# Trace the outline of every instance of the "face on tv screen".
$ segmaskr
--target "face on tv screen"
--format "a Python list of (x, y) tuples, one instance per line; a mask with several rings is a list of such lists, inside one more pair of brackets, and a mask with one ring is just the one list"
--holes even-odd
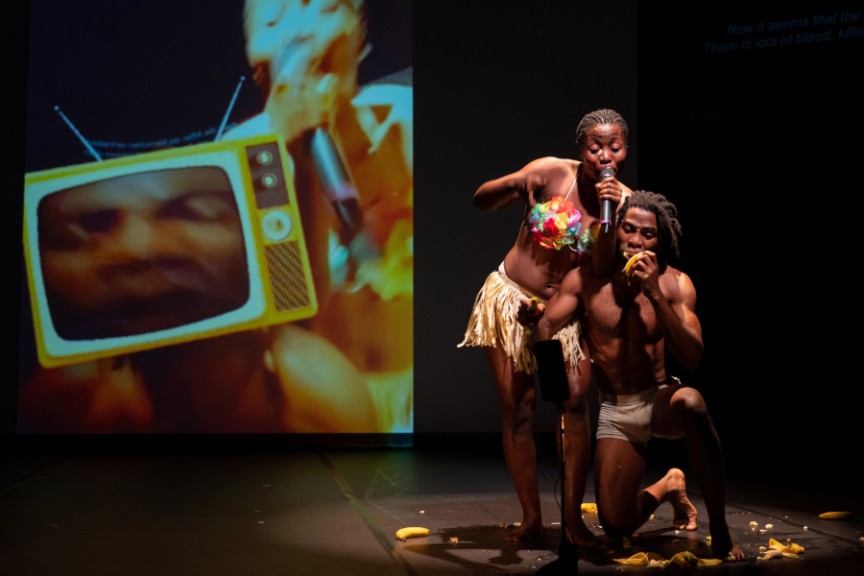
[(241, 307), (250, 295), (244, 239), (236, 198), (226, 173), (218, 167), (192, 167), (149, 171), (105, 179), (58, 191), (44, 198), (38, 206), (39, 257), (49, 314), (59, 337), (71, 340), (133, 336), (201, 321)]

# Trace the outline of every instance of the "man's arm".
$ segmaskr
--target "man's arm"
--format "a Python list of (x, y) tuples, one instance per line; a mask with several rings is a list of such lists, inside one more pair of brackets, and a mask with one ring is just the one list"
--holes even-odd
[(579, 268), (573, 268), (564, 278), (559, 289), (548, 302), (537, 325), (536, 336), (538, 340), (545, 340), (549, 339), (565, 326), (573, 317), (576, 313), (579, 305), (582, 280), (581, 276), (582, 272)]
[(649, 257), (640, 259), (635, 266), (633, 275), (639, 278), (642, 283), (642, 290), (653, 306), (659, 325), (663, 332), (667, 350), (687, 369), (694, 369), (701, 361), (704, 349), (702, 337), (701, 323), (695, 313), (696, 291), (690, 276), (669, 266), (662, 277), (658, 277), (656, 255), (648, 251)]

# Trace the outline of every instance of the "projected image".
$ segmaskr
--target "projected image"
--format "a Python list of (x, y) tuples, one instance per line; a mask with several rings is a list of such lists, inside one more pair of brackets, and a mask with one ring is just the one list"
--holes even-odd
[(247, 267), (240, 218), (230, 183), (222, 170), (206, 167), (156, 171), (113, 178), (61, 191), (46, 198), (39, 207), (39, 253), (50, 313), (61, 338), (86, 339), (135, 335), (180, 326), (222, 314), (240, 306), (248, 299)]
[[(22, 433), (388, 433), (413, 431), (413, 180), (410, 3), (393, 0), (238, 0), (217, 3), (201, 0), (179, 3), (36, 0), (31, 4), (29, 66), (40, 73), (28, 75), (27, 178), (25, 184), (25, 247), (30, 291), (19, 390), (18, 431)], [(189, 166), (188, 157), (213, 153), (223, 160)], [(278, 178), (258, 161), (274, 157)], [(254, 151), (259, 139), (279, 150)]]

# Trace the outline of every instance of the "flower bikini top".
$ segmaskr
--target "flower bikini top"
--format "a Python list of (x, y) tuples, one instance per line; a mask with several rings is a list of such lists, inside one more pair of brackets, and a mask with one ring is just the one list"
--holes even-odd
[(566, 196), (562, 197), (557, 196), (545, 202), (535, 204), (528, 216), (528, 221), (532, 240), (544, 248), (558, 250), (566, 246), (578, 254), (578, 259), (580, 264), (588, 259), (596, 239), (600, 226), (598, 221), (583, 231), (583, 225), (581, 221), (581, 212), (567, 199), (576, 183), (575, 179)]

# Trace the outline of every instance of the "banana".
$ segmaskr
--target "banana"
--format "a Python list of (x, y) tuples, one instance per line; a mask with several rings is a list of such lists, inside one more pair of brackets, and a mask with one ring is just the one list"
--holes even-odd
[(770, 549), (772, 550), (767, 550), (763, 552), (760, 556), (757, 556), (757, 561), (769, 560), (773, 558), (779, 558), (783, 556), (783, 552), (778, 549)]
[[(536, 327), (538, 321), (532, 317), (525, 320), (527, 322), (532, 322), (529, 324), (523, 324), (523, 328), (526, 336), (530, 340), (532, 337), (533, 331)], [(528, 309), (530, 314), (536, 314), (538, 309), (539, 301), (537, 297), (531, 297), (528, 305)]]
[(669, 563), (674, 563), (687, 568), (713, 566), (717, 566), (723, 563), (722, 559), (710, 558), (700, 558), (688, 551), (683, 551), (678, 553), (677, 553), (670, 558)]
[(617, 563), (622, 565), (655, 568), (662, 568), (667, 566), (672, 563), (676, 564), (685, 568), (693, 568), (709, 566), (717, 566), (723, 563), (722, 559), (706, 558), (700, 558), (688, 551), (684, 551), (673, 555), (668, 561), (662, 556), (654, 552), (638, 552), (627, 558), (612, 559)]
[(587, 503), (583, 502), (581, 505), (581, 513), (589, 513), (596, 514), (598, 511), (596, 503)]
[(395, 534), (397, 539), (404, 541), (408, 538), (426, 536), (428, 536), (430, 531), (428, 528), (422, 527), (412, 526), (414, 527), (406, 527), (398, 529)]
[(773, 538), (768, 538), (768, 549), (764, 551), (762, 558), (764, 560), (781, 556), (788, 558), (799, 558), (807, 550), (802, 546), (793, 542), (791, 538), (785, 544)]
[(612, 559), (617, 563), (622, 565), (648, 567), (652, 562), (661, 562), (665, 559), (658, 554), (651, 552), (638, 552), (627, 558)]
[(830, 511), (819, 514), (819, 519), (838, 520), (851, 519), (853, 514), (849, 511)]
[(675, 554), (671, 557), (669, 561), (676, 564), (687, 567), (694, 567), (698, 564), (698, 559), (695, 555), (688, 551), (683, 551)]
[(646, 254), (643, 252), (639, 252), (632, 255), (628, 260), (623, 269), (624, 274), (629, 278), (632, 272), (631, 271), (636, 262), (642, 258)]
[(805, 547), (791, 541), (791, 538), (786, 545), (773, 538), (769, 538), (769, 544), (768, 549), (781, 552), (783, 555), (788, 554), (799, 555), (805, 553)]

